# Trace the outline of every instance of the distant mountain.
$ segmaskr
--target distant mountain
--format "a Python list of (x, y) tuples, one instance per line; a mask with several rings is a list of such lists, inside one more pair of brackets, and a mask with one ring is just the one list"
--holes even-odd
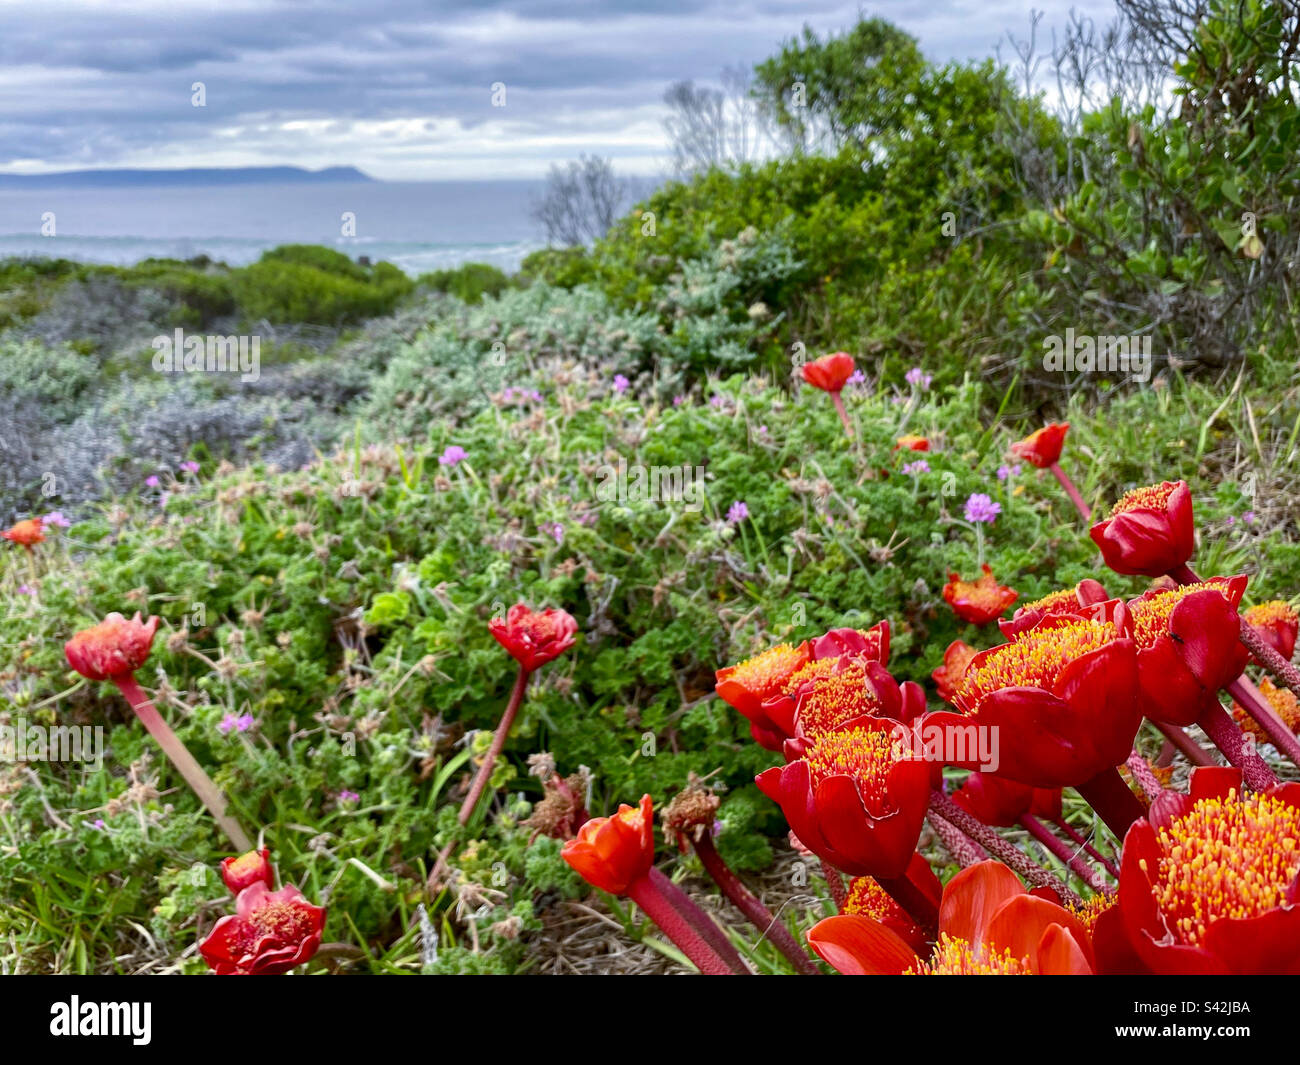
[(221, 186), (259, 184), (307, 184), (372, 182), (376, 180), (354, 167), (333, 167), (313, 171), (291, 166), (269, 167), (154, 170), (101, 169), (26, 175), (0, 174), (0, 188), (20, 188), (25, 189), (205, 186)]

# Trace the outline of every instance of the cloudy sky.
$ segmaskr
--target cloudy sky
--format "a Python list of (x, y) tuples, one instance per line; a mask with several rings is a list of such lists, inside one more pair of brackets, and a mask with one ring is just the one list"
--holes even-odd
[[(1063, 23), (1070, 8), (1106, 20), (1114, 10), (1111, 0), (885, 0), (868, 5), (809, 0), (244, 0), (0, 0), (0, 172), (16, 173), (99, 167), (308, 166), (355, 165), (382, 179), (413, 180), (537, 177), (553, 163), (587, 152), (613, 157), (623, 173), (656, 173), (666, 165), (662, 94), (674, 80), (714, 81), (726, 66), (751, 66), (808, 23), (822, 33), (850, 27), (860, 13), (883, 16), (916, 35), (928, 57), (941, 60), (988, 56), (1005, 31), (1026, 32), (1031, 4), (1046, 13), (1044, 26)], [(492, 84), (505, 85), (505, 107), (492, 106)], [(204, 83), (206, 107), (192, 106), (195, 82)]]

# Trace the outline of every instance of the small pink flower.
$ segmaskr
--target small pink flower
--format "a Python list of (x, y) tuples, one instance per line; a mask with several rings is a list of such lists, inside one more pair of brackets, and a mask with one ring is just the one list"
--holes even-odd
[(734, 525), (746, 520), (749, 516), (748, 508), (746, 503), (742, 501), (737, 501), (732, 503), (728, 510), (726, 517), (727, 522)]
[(62, 512), (56, 510), (44, 516), (40, 519), (43, 525), (67, 528), (72, 524), (70, 520), (66, 518)]
[(627, 377), (620, 373), (615, 375), (613, 379), (613, 388), (615, 392), (621, 394), (627, 390), (630, 382)]
[(467, 453), (464, 448), (458, 445), (449, 445), (439, 458), (440, 465), (453, 467), (468, 457)]
[(160, 486), (160, 478), (156, 475), (150, 475), (144, 482), (147, 487), (156, 488)]

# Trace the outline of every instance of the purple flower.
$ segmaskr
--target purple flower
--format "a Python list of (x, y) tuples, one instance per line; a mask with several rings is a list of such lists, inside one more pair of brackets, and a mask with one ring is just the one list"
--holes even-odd
[(52, 526), (56, 526), (65, 528), (70, 527), (71, 521), (64, 516), (62, 512), (56, 510), (44, 516), (40, 519), (43, 525)]
[(731, 524), (737, 524), (742, 521), (747, 519), (749, 516), (747, 505), (744, 501), (737, 501), (732, 503), (728, 510), (726, 517), (727, 522)]
[(674, 407), (679, 407), (685, 403), (687, 397), (683, 394), (678, 394), (673, 397), (672, 402)]
[(34, 596), (36, 593), (36, 589), (29, 585), (24, 583), (19, 586), (16, 594)]
[(710, 398), (710, 406), (717, 408), (721, 408), (725, 402), (724, 398), (720, 395), (715, 395)]
[(1256, 516), (1255, 511), (1251, 510), (1246, 512), (1242, 515), (1242, 521), (1248, 525), (1253, 525), (1256, 520)]
[(921, 391), (928, 390), (932, 381), (932, 375), (927, 374), (919, 367), (914, 367), (908, 371), (905, 377), (906, 382), (914, 387), (919, 387)]
[(865, 373), (861, 369), (857, 369), (848, 377), (846, 384), (855, 386), (864, 384), (867, 380)]
[(1014, 465), (1008, 465), (1004, 464), (999, 467), (996, 475), (998, 480), (1004, 482), (1009, 478), (1018, 475), (1021, 470), (1021, 465), (1018, 463)]
[(154, 488), (159, 487), (160, 483), (160, 478), (156, 475), (150, 475), (144, 482), (147, 487)]
[(94, 828), (98, 830), (105, 830), (106, 826), (104, 820), (101, 818), (92, 822)]
[(1226, 524), (1229, 526), (1233, 526), (1236, 520), (1233, 515), (1228, 515), (1226, 518)]
[(343, 788), (338, 794), (338, 801), (341, 803), (354, 802), (358, 801), (360, 797), (358, 793)]
[(765, 436), (768, 432), (768, 427), (765, 425), (761, 425), (757, 427), (757, 434)]
[(465, 449), (458, 445), (449, 445), (439, 458), (440, 465), (447, 466), (454, 466), (468, 457)]
[(627, 377), (620, 373), (615, 375), (613, 382), (613, 388), (615, 392), (621, 394), (626, 391), (629, 386), (629, 381)]
[(227, 712), (217, 727), (224, 736), (235, 730), (241, 733), (248, 731), (254, 723), (254, 718), (250, 713), (238, 716)]
[(902, 473), (906, 475), (914, 476), (931, 471), (928, 462), (922, 458), (906, 464), (902, 468)]
[(557, 545), (562, 544), (565, 536), (563, 523), (555, 522), (543, 523), (539, 526), (540, 531), (553, 537)]
[(964, 507), (966, 519), (971, 522), (979, 522), (992, 524), (1001, 511), (1000, 504), (992, 500), (987, 494), (979, 493), (973, 493), (967, 500)]
[(179, 464), (179, 469), (184, 472), (192, 473), (196, 474), (200, 470), (200, 465), (197, 461), (189, 460)]

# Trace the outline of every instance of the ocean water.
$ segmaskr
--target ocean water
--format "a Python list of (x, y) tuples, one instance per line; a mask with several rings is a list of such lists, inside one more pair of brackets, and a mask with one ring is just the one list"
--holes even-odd
[[(543, 182), (506, 180), (476, 182), (292, 184), (198, 187), (18, 190), (0, 189), (0, 257), (38, 255), (126, 266), (151, 257), (189, 258), (202, 253), (235, 266), (254, 261), (266, 250), (284, 243), (323, 244), (353, 256), (390, 261), (412, 275), (473, 261), (490, 263), (510, 272), (517, 268), (524, 255), (545, 245), (540, 227), (529, 217), (529, 209), (542, 190)], [(43, 215), (53, 212), (55, 236), (42, 236)], [(344, 236), (344, 212), (355, 215), (355, 236)]]

